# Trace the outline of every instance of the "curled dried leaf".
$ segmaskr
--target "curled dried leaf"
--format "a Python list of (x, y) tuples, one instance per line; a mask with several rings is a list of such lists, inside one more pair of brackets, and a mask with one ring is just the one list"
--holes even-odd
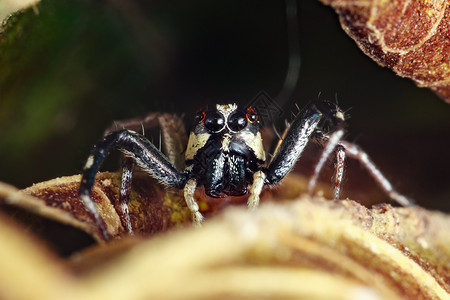
[[(310, 299), (363, 299), (376, 296), (381, 299), (447, 299), (450, 295), (450, 281), (448, 277), (450, 252), (450, 237), (446, 233), (450, 228), (450, 217), (441, 213), (426, 211), (420, 208), (393, 208), (387, 205), (370, 210), (352, 201), (337, 202), (304, 197), (295, 201), (281, 204), (271, 202), (264, 204), (255, 212), (250, 212), (243, 208), (230, 209), (220, 216), (208, 222), (200, 229), (187, 229), (139, 243), (99, 268), (81, 271), (92, 290), (78, 296), (84, 299), (95, 299), (109, 297), (184, 299), (209, 299), (225, 295), (230, 298), (256, 298), (269, 295), (277, 299), (289, 299), (303, 297)], [(77, 256), (75, 264), (95, 261), (109, 251), (108, 247)]]
[(403, 0), (389, 1), (367, 0), (320, 0), (325, 4), (332, 6), (339, 15), (341, 24), (346, 33), (354, 39), (363, 52), (382, 66), (390, 67), (398, 76), (412, 78), (419, 87), (429, 87), (443, 99), (450, 103), (450, 6), (447, 0), (427, 1), (411, 1)]
[(24, 9), (28, 7), (37, 5), (40, 1), (41, 0), (8, 0), (6, 1), (2, 1), (2, 3), (0, 3), (0, 22), (10, 14), (22, 9)]
[[(71, 278), (61, 260), (45, 246), (42, 242), (31, 235), (24, 227), (20, 226), (7, 217), (4, 213), (0, 213), (0, 299), (51, 299), (64, 298), (65, 290), (73, 288)], [(33, 203), (32, 197), (25, 195), (12, 186), (0, 182), (0, 203), (14, 202)], [(50, 209), (44, 209), (39, 212), (52, 213)], [(39, 208), (35, 211), (38, 212)]]
[[(17, 193), (26, 194), (15, 198), (10, 196), (0, 201), (4, 203), (20, 207), (42, 216), (73, 226), (86, 232), (99, 242), (104, 242), (96, 223), (84, 206), (77, 192), (81, 178), (80, 174), (73, 176), (63, 177), (36, 184)], [(192, 221), (181, 190), (168, 189), (146, 174), (136, 173), (133, 179), (133, 189), (130, 197), (129, 210), (132, 227), (136, 234), (146, 235), (163, 232), (174, 227), (184, 226)], [(97, 174), (96, 181), (92, 193), (92, 198), (101, 217), (104, 221), (111, 236), (118, 238), (128, 235), (122, 224), (125, 218), (121, 213), (118, 202), (121, 174), (105, 172)], [(200, 206), (200, 211), (207, 219), (217, 213), (230, 204), (240, 204), (245, 205), (248, 196), (220, 198), (221, 199), (207, 197), (202, 189), (197, 189), (195, 196)], [(283, 183), (281, 187), (266, 191), (262, 195), (262, 201), (275, 198), (290, 199), (294, 198), (306, 190), (306, 181), (304, 177), (292, 173)]]
[[(319, 198), (302, 197), (287, 202), (273, 193), (274, 201), (265, 201), (258, 210), (251, 212), (244, 207), (230, 208), (215, 218), (209, 218), (202, 228), (172, 231), (147, 240), (138, 238), (116, 240), (107, 247), (99, 246), (74, 255), (67, 269), (60, 267), (61, 261), (46, 254), (46, 250), (22, 231), (13, 231), (13, 236), (4, 233), (11, 230), (0, 214), (2, 248), (5, 252), (0, 257), (0, 274), (6, 275), (2, 282), (10, 282), (12, 271), (21, 279), (20, 284), (12, 283), (7, 290), (0, 288), (0, 299), (26, 298), (31, 292), (34, 299), (60, 299), (64, 294), (77, 299), (200, 299), (223, 297), (236, 298), (305, 298), (340, 299), (377, 297), (381, 299), (448, 299), (450, 295), (450, 215), (428, 211), (419, 207), (395, 208), (385, 204), (368, 209), (353, 201), (329, 201)], [(0, 200), (4, 203), (13, 201), (17, 204), (36, 207), (35, 212), (42, 212), (35, 201), (44, 202), (58, 193), (48, 189), (58, 181), (56, 192), (71, 182), (70, 177), (44, 183), (44, 188), (35, 185), (35, 191), (49, 191), (47, 198), (41, 199), (25, 194), (10, 186), (0, 184)], [(119, 177), (114, 173), (100, 173), (99, 181)], [(30, 266), (41, 275), (25, 276), (20, 272), (30, 272)], [(106, 195), (108, 190), (98, 185)], [(288, 184), (299, 186), (288, 179)], [(69, 207), (61, 204), (57, 209)], [(31, 286), (27, 291), (22, 285)], [(64, 203), (53, 199), (53, 203)], [(79, 175), (71, 180), (79, 180)], [(74, 270), (78, 276), (71, 275)]]
[[(148, 176), (140, 176), (136, 174), (133, 183), (133, 191), (130, 198), (129, 209), (132, 226), (137, 233), (149, 234), (164, 231), (174, 226), (189, 222), (189, 212), (184, 204), (183, 196), (175, 191), (168, 191)], [(50, 207), (55, 210), (57, 214), (39, 214), (73, 226), (85, 231), (94, 237), (99, 243), (103, 241), (100, 231), (95, 222), (84, 206), (77, 193), (81, 177), (80, 175), (59, 178), (36, 184), (22, 191), (35, 198), (34, 205), (41, 207)], [(122, 210), (117, 209), (120, 184), (120, 174), (106, 172), (96, 175), (96, 183), (92, 192), (92, 198), (101, 217), (104, 221), (110, 234), (116, 238), (127, 234), (122, 225), (123, 216), (118, 213)], [(30, 210), (30, 205), (26, 203), (18, 203), (14, 204)]]

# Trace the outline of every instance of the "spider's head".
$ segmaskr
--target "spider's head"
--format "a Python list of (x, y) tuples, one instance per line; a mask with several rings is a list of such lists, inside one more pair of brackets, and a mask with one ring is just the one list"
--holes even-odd
[(222, 141), (222, 148), (226, 150), (230, 141), (234, 141), (234, 145), (240, 144), (244, 147), (250, 148), (254, 152), (259, 154), (255, 155), (260, 159), (264, 160), (264, 149), (262, 149), (261, 135), (259, 134), (260, 126), (260, 122), (257, 113), (252, 107), (242, 108), (235, 104), (228, 104), (224, 105), (218, 104), (213, 107), (209, 107), (199, 110), (195, 118), (189, 139), (186, 155), (187, 160), (192, 159), (195, 155), (211, 138)]
[(213, 135), (218, 134), (223, 134), (228, 133), (232, 135), (243, 131), (258, 132), (260, 128), (258, 117), (255, 111), (252, 107), (245, 109), (240, 108), (235, 104), (222, 105), (218, 104), (213, 108), (209, 107), (199, 110), (195, 118), (193, 132), (197, 134), (206, 133)]

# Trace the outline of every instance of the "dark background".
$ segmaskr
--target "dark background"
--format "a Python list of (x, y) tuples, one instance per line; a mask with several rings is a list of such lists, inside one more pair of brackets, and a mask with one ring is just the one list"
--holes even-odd
[[(39, 14), (30, 9), (11, 17), (3, 28), (0, 39), (0, 180), (22, 188), (44, 180), (79, 173), (92, 146), (102, 135), (103, 131), (112, 121), (144, 115), (152, 110), (184, 114), (187, 125), (198, 108), (206, 104), (235, 102), (247, 104), (262, 90), (275, 97), (280, 91), (287, 71), (289, 56), (284, 1), (86, 1), (43, 0), (37, 7)], [(314, 99), (337, 101), (349, 114), (347, 139), (362, 146), (399, 191), (415, 199), (422, 206), (450, 211), (450, 159), (449, 155), (450, 107), (428, 90), (416, 87), (411, 80), (399, 78), (390, 70), (380, 67), (358, 49), (355, 43), (341, 30), (337, 16), (331, 9), (314, 0), (299, 1), (299, 31), (301, 62), (299, 82), (292, 96), (281, 104), (284, 114), (275, 124), (281, 129), (285, 118), (290, 119), (290, 112)], [(343, 196), (370, 202), (386, 200), (373, 181), (357, 163), (349, 161)], [(297, 171), (310, 175), (312, 163), (319, 149), (311, 147)], [(110, 160), (105, 169), (115, 169), (119, 162)], [(331, 167), (322, 179), (329, 183)]]

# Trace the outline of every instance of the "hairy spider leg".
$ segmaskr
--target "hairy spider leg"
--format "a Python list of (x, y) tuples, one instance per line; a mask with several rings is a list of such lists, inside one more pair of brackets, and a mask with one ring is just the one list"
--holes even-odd
[(135, 165), (133, 158), (123, 155), (121, 163), (122, 165), (122, 171), (121, 184), (119, 196), (119, 208), (123, 216), (122, 224), (131, 236), (134, 234), (129, 213), (129, 204), (132, 185), (131, 184), (132, 182), (133, 172)]
[[(353, 143), (343, 140), (338, 140), (335, 151), (337, 160), (336, 165), (335, 192), (335, 199), (339, 199), (339, 195), (342, 183), (344, 168), (344, 163), (346, 156), (350, 157), (357, 160), (367, 169), (369, 173), (375, 180), (387, 195), (394, 201), (403, 206), (409, 206), (414, 205), (414, 202), (410, 199), (402, 195), (395, 190), (389, 181), (374, 164), (369, 157), (368, 154), (357, 145)], [(331, 136), (315, 131), (313, 139), (316, 143), (327, 146), (334, 143), (330, 143)], [(322, 155), (323, 158), (326, 151), (325, 150)], [(311, 186), (311, 181), (310, 184), (310, 192), (312, 191)]]
[[(184, 169), (184, 158), (182, 154), (185, 146), (187, 142), (187, 138), (182, 119), (178, 116), (174, 114), (152, 112), (146, 116), (113, 122), (105, 131), (105, 136), (110, 134), (120, 129), (125, 129), (133, 131), (141, 130), (143, 136), (145, 130), (160, 127), (160, 140), (159, 147), (161, 147), (161, 135), (162, 137), (162, 143), (166, 152), (167, 157), (172, 164), (179, 170)], [(129, 202), (131, 190), (131, 186), (135, 164), (134, 160), (122, 154), (122, 176), (118, 207), (123, 216), (122, 220), (122, 224), (127, 231), (131, 234), (133, 233), (129, 211)]]
[(342, 185), (344, 170), (344, 166), (346, 154), (344, 147), (343, 147), (339, 145), (336, 148), (336, 163), (335, 184), (334, 199), (336, 200), (340, 199), (340, 192)]
[(89, 212), (94, 216), (96, 223), (102, 231), (102, 235), (106, 240), (110, 238), (104, 222), (100, 217), (91, 198), (92, 188), (94, 184), (95, 176), (102, 163), (111, 150), (118, 149), (126, 155), (132, 158), (140, 168), (162, 183), (169, 186), (180, 189), (183, 188), (187, 180), (186, 174), (179, 172), (171, 162), (149, 141), (143, 136), (135, 132), (127, 130), (121, 130), (107, 135), (102, 141), (95, 145), (88, 159), (84, 169), (80, 186), (79, 191), (80, 196)]
[(298, 159), (301, 155), (311, 135), (316, 128), (326, 112), (322, 112), (324, 105), (322, 102), (312, 102), (303, 108), (297, 116), (292, 124), (287, 129), (280, 140), (270, 163), (264, 171), (266, 176), (265, 180), (265, 184), (275, 184), (284, 178), (293, 167)]
[[(312, 136), (312, 140), (315, 141), (319, 140), (325, 136), (327, 141), (318, 163), (315, 167), (314, 172), (309, 182), (308, 189), (309, 194), (312, 194), (317, 183), (321, 171), (325, 163), (330, 155), (336, 147), (343, 136), (345, 131), (345, 126), (344, 113), (339, 107), (328, 102), (321, 102), (322, 106), (322, 111), (326, 113), (325, 117), (330, 124), (329, 134), (325, 135), (320, 129), (315, 131)], [(335, 182), (334, 198), (339, 200), (339, 196), (342, 182), (344, 168), (345, 152), (344, 155), (338, 156), (338, 164), (336, 167), (337, 174)]]
[[(321, 171), (325, 163), (335, 148), (339, 141), (342, 137), (344, 133), (342, 129), (331, 134), (327, 144), (325, 146), (324, 150), (323, 150), (319, 160), (314, 169), (313, 175), (309, 181), (308, 188), (308, 194), (312, 195), (318, 180)], [(339, 194), (338, 190), (340, 190), (340, 181), (335, 183), (339, 183), (339, 186), (335, 186), (335, 200), (336, 198), (336, 194)]]
[(394, 201), (403, 206), (411, 206), (415, 203), (410, 199), (402, 195), (395, 190), (389, 181), (374, 164), (369, 157), (367, 153), (355, 144), (343, 140), (338, 143), (345, 149), (348, 156), (353, 158), (357, 160), (364, 166), (379, 185), (390, 198)]
[(151, 129), (160, 126), (162, 139), (163, 148), (167, 157), (175, 166), (179, 170), (184, 170), (185, 164), (183, 152), (185, 149), (188, 139), (184, 126), (182, 118), (175, 114), (154, 112), (143, 117), (135, 118), (113, 122), (105, 131), (105, 136), (113, 132), (123, 129), (131, 130), (137, 132)]

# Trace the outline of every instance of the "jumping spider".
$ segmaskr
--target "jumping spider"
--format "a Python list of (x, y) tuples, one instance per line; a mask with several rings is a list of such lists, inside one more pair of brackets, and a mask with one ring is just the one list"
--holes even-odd
[[(217, 198), (242, 195), (249, 193), (248, 206), (251, 210), (258, 206), (260, 193), (265, 185), (274, 185), (283, 179), (293, 167), (309, 141), (322, 145), (324, 149), (309, 184), (309, 192), (313, 190), (322, 167), (331, 153), (336, 152), (336, 173), (334, 197), (338, 200), (344, 171), (344, 162), (346, 155), (358, 160), (365, 167), (391, 199), (404, 206), (411, 204), (410, 200), (395, 191), (389, 182), (369, 159), (368, 155), (355, 144), (342, 140), (344, 133), (344, 112), (336, 105), (325, 101), (310, 103), (300, 111), (293, 122), (285, 131), (277, 146), (271, 160), (267, 161), (260, 132), (261, 126), (257, 113), (252, 107), (240, 108), (236, 104), (218, 105), (201, 110), (197, 113), (186, 148), (174, 139), (167, 143), (168, 158), (163, 154), (144, 136), (129, 129), (125, 129), (109, 133), (93, 148), (84, 168), (79, 193), (87, 209), (93, 216), (105, 239), (110, 239), (104, 222), (100, 217), (90, 196), (96, 174), (105, 157), (116, 147), (124, 154), (122, 181), (119, 200), (124, 218), (124, 226), (131, 235), (133, 233), (128, 212), (128, 205), (133, 169), (136, 164), (143, 170), (167, 186), (184, 190), (184, 197), (193, 219), (194, 225), (200, 225), (203, 219), (193, 195), (197, 186), (204, 186), (206, 195)], [(121, 124), (126, 128), (135, 127), (136, 123), (148, 125), (151, 121), (141, 121)], [(184, 152), (184, 166), (180, 156)], [(153, 114), (153, 119), (159, 117)]]

